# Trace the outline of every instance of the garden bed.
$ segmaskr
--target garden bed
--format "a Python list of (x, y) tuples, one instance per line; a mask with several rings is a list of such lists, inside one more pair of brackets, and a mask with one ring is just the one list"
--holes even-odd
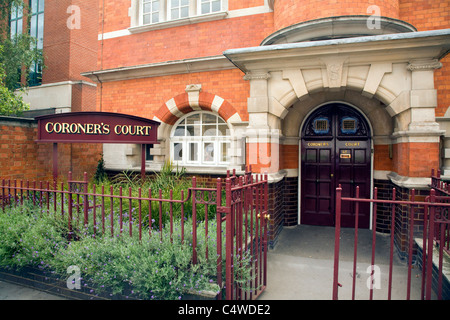
[[(130, 287), (121, 294), (113, 294), (110, 290), (106, 289), (96, 293), (96, 288), (86, 283), (82, 284), (80, 289), (69, 289), (67, 286), (67, 279), (61, 277), (49, 271), (33, 267), (25, 267), (19, 270), (11, 268), (0, 268), (0, 280), (42, 291), (53, 295), (72, 300), (140, 300), (132, 292)], [(216, 300), (218, 286), (212, 283), (211, 289), (202, 291), (188, 290), (181, 296), (181, 300)]]

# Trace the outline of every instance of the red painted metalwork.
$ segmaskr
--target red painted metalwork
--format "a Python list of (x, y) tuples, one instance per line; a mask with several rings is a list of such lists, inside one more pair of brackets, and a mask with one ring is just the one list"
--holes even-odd
[(141, 176), (145, 179), (145, 150), (147, 144), (158, 144), (157, 137), (157, 133), (160, 123), (156, 121), (144, 118), (124, 114), (105, 112), (72, 112), (57, 114), (47, 115), (36, 117), (38, 121), (38, 135), (37, 142), (49, 142), (53, 143), (53, 174), (54, 180), (57, 180), (58, 172), (58, 151), (57, 143), (110, 143), (133, 144), (141, 144)]
[(102, 112), (72, 112), (35, 117), (38, 121), (38, 142), (51, 142), (55, 143), (59, 142), (76, 143), (121, 143), (150, 144), (157, 143), (157, 130), (160, 123), (152, 120), (134, 116), (116, 113)]
[[(74, 230), (76, 219), (81, 216), (83, 228), (87, 230), (89, 223), (93, 223), (93, 237), (100, 232), (105, 235), (110, 227), (110, 236), (123, 235), (124, 225), (128, 225), (129, 237), (137, 230), (139, 239), (142, 239), (143, 216), (142, 205), (145, 201), (149, 204), (148, 225), (152, 226), (152, 203), (158, 203), (157, 213), (159, 217), (159, 230), (163, 229), (162, 218), (163, 203), (169, 204), (169, 221), (168, 226), (171, 242), (175, 239), (174, 235), (173, 204), (179, 204), (181, 213), (181, 241), (185, 242), (185, 206), (188, 201), (192, 201), (192, 263), (198, 263), (198, 240), (197, 229), (198, 221), (197, 208), (203, 205), (205, 209), (205, 218), (207, 223), (209, 209), (216, 206), (217, 238), (216, 254), (217, 264), (217, 282), (221, 288), (225, 289), (225, 299), (230, 300), (256, 299), (263, 291), (267, 284), (267, 257), (268, 181), (267, 176), (253, 176), (249, 169), (242, 178), (228, 172), (226, 179), (217, 179), (215, 188), (198, 188), (196, 178), (192, 177), (192, 187), (187, 189), (187, 195), (182, 190), (180, 199), (174, 199), (171, 191), (168, 199), (162, 198), (162, 190), (158, 190), (158, 197), (152, 196), (152, 190), (148, 189), (148, 197), (142, 196), (142, 189), (138, 188), (138, 196), (133, 196), (130, 189), (125, 193), (120, 187), (117, 195), (110, 186), (109, 193), (105, 192), (105, 187), (101, 185), (101, 192), (97, 194), (97, 185), (92, 185), (92, 192), (88, 191), (88, 179), (86, 173), (80, 181), (73, 180), (71, 171), (68, 175), (67, 185), (61, 182), (60, 189), (54, 180), (53, 185), (33, 182), (31, 187), (29, 181), (19, 183), (2, 180), (1, 187), (1, 208), (23, 204), (24, 199), (32, 199), (34, 204), (49, 209), (53, 202), (53, 210), (56, 215), (58, 198), (63, 204), (67, 198), (67, 213), (64, 206), (59, 207), (61, 217), (67, 215), (68, 231), (68, 240), (76, 239), (78, 230)], [(251, 281), (242, 284), (241, 275), (236, 272), (245, 263), (251, 268)], [(225, 284), (222, 277), (223, 264), (223, 244), (225, 244)], [(131, 211), (138, 209), (137, 225), (132, 220)], [(118, 215), (119, 230), (114, 230), (114, 215)], [(109, 226), (105, 212), (109, 202), (110, 209)], [(206, 260), (212, 257), (209, 253), (210, 248), (206, 247)], [(128, 222), (123, 216), (128, 206)], [(205, 241), (209, 236), (209, 230), (205, 227)], [(99, 210), (101, 216), (100, 221), (96, 218)], [(149, 228), (149, 235), (152, 236), (152, 228)], [(133, 201), (137, 203), (137, 207), (133, 207)], [(222, 299), (222, 291), (217, 298)], [(118, 202), (118, 209), (114, 206)]]
[[(375, 187), (373, 199), (354, 198), (342, 197), (342, 188), (336, 188), (336, 212), (335, 245), (334, 263), (333, 286), (332, 299), (338, 300), (338, 288), (341, 286), (338, 281), (339, 267), (341, 204), (343, 202), (355, 203), (355, 220), (358, 216), (358, 203), (367, 203), (372, 204), (374, 213), (372, 225), (372, 255), (371, 259), (373, 276), (375, 262), (376, 230), (375, 225), (377, 204), (381, 203), (391, 205), (392, 212), (391, 217), (391, 226), (389, 260), (388, 291), (387, 300), (392, 298), (394, 247), (396, 212), (396, 206), (409, 207), (408, 211), (409, 215), (408, 236), (408, 266), (406, 290), (406, 299), (411, 299), (411, 271), (413, 262), (414, 238), (414, 231), (416, 216), (420, 210), (423, 215), (422, 234), (423, 247), (422, 260), (420, 261), (422, 268), (422, 288), (421, 295), (422, 299), (430, 300), (432, 298), (433, 276), (433, 263), (437, 269), (437, 279), (436, 290), (438, 300), (443, 298), (443, 256), (445, 248), (445, 239), (450, 222), (448, 215), (450, 207), (450, 197), (446, 196), (436, 196), (434, 188), (430, 190), (430, 195), (426, 197), (424, 201), (416, 201), (415, 190), (411, 191), (409, 201), (396, 200), (396, 192), (395, 187), (392, 191), (392, 200), (382, 200), (377, 198), (377, 190)], [(355, 228), (355, 248), (353, 270), (355, 276), (357, 260), (357, 250), (358, 228)], [(433, 251), (437, 247), (439, 256), (438, 261), (433, 261)], [(355, 287), (354, 275), (352, 287), (352, 299), (355, 299)], [(373, 286), (369, 286), (369, 297), (373, 300)], [(356, 193), (358, 196), (358, 189)]]
[[(431, 175), (431, 187), (436, 190), (437, 195), (436, 200), (442, 202), (450, 202), (450, 186), (448, 183), (441, 180), (441, 174), (440, 170), (437, 170), (436, 175), (434, 170), (432, 170)], [(444, 224), (436, 229), (435, 237), (435, 241), (440, 244), (443, 250), (450, 254), (450, 224)], [(442, 219), (450, 219), (449, 213), (444, 211), (440, 213), (442, 215)]]

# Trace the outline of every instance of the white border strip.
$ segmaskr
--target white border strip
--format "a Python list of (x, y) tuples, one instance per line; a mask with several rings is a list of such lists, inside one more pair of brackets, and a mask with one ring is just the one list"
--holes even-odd
[[(236, 18), (273, 12), (267, 4), (262, 6), (254, 7), (250, 8), (240, 9), (228, 11), (224, 19)], [(120, 30), (108, 32), (98, 35), (98, 41), (132, 35), (132, 34), (128, 28)], [(156, 26), (159, 24), (163, 24), (168, 22), (166, 21), (152, 25)], [(172, 27), (169, 24), (168, 27)]]

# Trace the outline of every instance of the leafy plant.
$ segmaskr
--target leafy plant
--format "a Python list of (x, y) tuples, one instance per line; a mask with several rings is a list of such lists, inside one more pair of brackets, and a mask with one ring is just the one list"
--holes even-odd
[(107, 178), (107, 175), (104, 161), (103, 154), (101, 154), (101, 157), (98, 162), (97, 166), (96, 171), (93, 178), (94, 182), (97, 184), (104, 182)]
[[(70, 231), (68, 227), (68, 196), (64, 197), (64, 201), (58, 197), (55, 211), (52, 205), (47, 209), (39, 208), (38, 203), (45, 203), (47, 195), (43, 192), (37, 192), (21, 206), (7, 207), (4, 212), (0, 212), (0, 265), (19, 268), (25, 266), (36, 266), (56, 272), (62, 277), (67, 276), (67, 267), (79, 266), (85, 285), (95, 286), (96, 293), (107, 290), (113, 294), (123, 294), (128, 291), (131, 296), (143, 299), (178, 299), (188, 291), (210, 290), (212, 285), (218, 291), (217, 278), (217, 229), (216, 219), (198, 220), (196, 224), (197, 244), (196, 248), (198, 263), (193, 265), (193, 222), (187, 211), (183, 220), (178, 209), (173, 208), (173, 223), (169, 229), (168, 223), (160, 229), (159, 224), (155, 223), (143, 227), (141, 240), (137, 231), (135, 215), (136, 204), (133, 199), (130, 207), (119, 216), (117, 199), (105, 204), (107, 224), (103, 233), (99, 209), (94, 222), (93, 207), (98, 204), (89, 199), (88, 220), (87, 226), (84, 225), (83, 202), (79, 206), (75, 194)], [(244, 289), (251, 289), (250, 282), (255, 274), (250, 253), (240, 251), (234, 257), (233, 270), (237, 285)], [(225, 255), (222, 256), (222, 278), (225, 279)], [(225, 252), (225, 236), (222, 232), (222, 252)], [(136, 187), (131, 183), (129, 188), (136, 194)], [(180, 175), (178, 184), (182, 186), (184, 177)], [(145, 187), (152, 186), (152, 181), (146, 181)], [(167, 212), (161, 218), (168, 222)], [(53, 203), (53, 195), (50, 195), (49, 203)], [(243, 241), (248, 242), (247, 236), (243, 235)], [(176, 179), (169, 176), (167, 171), (166, 179)], [(164, 178), (162, 173), (156, 180)], [(132, 227), (132, 236), (128, 235)], [(118, 186), (110, 184), (114, 189)], [(114, 229), (114, 237), (110, 229)]]

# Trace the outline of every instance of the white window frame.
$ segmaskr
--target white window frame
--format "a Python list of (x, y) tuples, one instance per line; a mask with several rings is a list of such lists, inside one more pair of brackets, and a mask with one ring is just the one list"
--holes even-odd
[[(189, 18), (191, 16), (192, 0), (187, 0), (187, 5), (183, 5), (182, 2), (184, 0), (178, 0), (178, 6), (174, 7), (172, 5), (173, 0), (166, 0), (168, 9), (167, 12), (167, 21), (174, 20)], [(187, 12), (188, 12), (187, 16), (182, 16), (181, 17), (182, 9), (187, 7), (188, 8)], [(178, 14), (178, 17), (174, 18), (172, 18), (172, 10), (177, 10)]]
[[(188, 114), (177, 121), (172, 129), (170, 137), (170, 158), (173, 163), (182, 166), (198, 166), (221, 167), (230, 165), (231, 161), (230, 151), (231, 145), (231, 131), (229, 125), (220, 116), (213, 112), (203, 111), (196, 111)], [(193, 125), (200, 126), (200, 136), (189, 136), (186, 127), (191, 124), (186, 124), (186, 120), (190, 117), (200, 114), (200, 122)], [(202, 136), (204, 126), (211, 126), (214, 124), (204, 123), (204, 115), (213, 115), (216, 119), (215, 126), (216, 134), (213, 136)], [(214, 154), (212, 161), (205, 160), (206, 151), (204, 147), (207, 143), (213, 144), (213, 150)], [(181, 160), (175, 160), (175, 145), (180, 143), (182, 144), (182, 156)], [(193, 162), (190, 158), (192, 144), (197, 144), (197, 160)], [(229, 161), (222, 161), (223, 155), (222, 144), (228, 144), (228, 149), (227, 149)], [(184, 136), (174, 136), (175, 132), (179, 126), (184, 126)], [(226, 135), (220, 135), (218, 128), (219, 125), (227, 126)]]
[[(130, 29), (131, 32), (137, 32), (146, 31), (146, 29), (157, 29), (187, 24), (196, 23), (207, 21), (211, 21), (225, 18), (227, 16), (228, 4), (228, 0), (220, 0), (220, 10), (203, 14), (201, 10), (202, 0), (189, 0), (189, 13), (187, 17), (171, 18), (171, 0), (159, 0), (159, 11), (158, 22), (151, 22), (144, 25), (144, 3), (154, 2), (150, 0), (133, 0), (134, 2), (131, 8), (132, 23)], [(139, 15), (136, 20), (135, 14)], [(139, 25), (135, 25), (137, 21)]]
[[(224, 0), (197, 0), (197, 14), (200, 15), (211, 14), (223, 11), (224, 7)], [(218, 10), (213, 11), (212, 4), (216, 1), (220, 1), (220, 9)], [(205, 13), (202, 12), (202, 6), (204, 3), (208, 3), (209, 5), (209, 11)]]
[[(159, 23), (165, 20), (163, 18), (164, 16), (164, 8), (163, 4), (164, 0), (139, 0), (139, 24), (142, 25), (150, 25)], [(158, 21), (156, 22), (152, 22), (152, 17), (153, 11), (150, 12), (152, 13), (144, 13), (144, 4), (148, 3), (153, 4), (153, 2), (159, 2)], [(151, 22), (147, 24), (144, 24), (144, 15), (150, 15), (150, 20)]]

